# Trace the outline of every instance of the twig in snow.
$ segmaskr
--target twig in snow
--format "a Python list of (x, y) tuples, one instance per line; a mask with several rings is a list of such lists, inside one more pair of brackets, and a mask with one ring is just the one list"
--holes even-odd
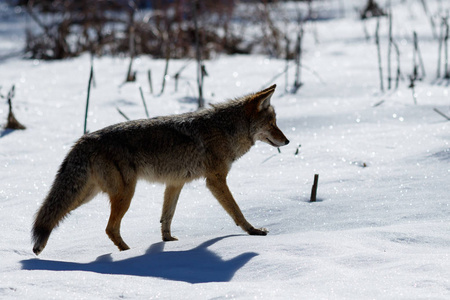
[(314, 177), (314, 183), (312, 187), (310, 202), (315, 202), (316, 200), (317, 191), (318, 185), (319, 174), (315, 174)]
[(414, 37), (414, 45), (415, 51), (417, 54), (419, 61), (422, 72), (422, 74), (421, 78), (423, 78), (426, 76), (425, 69), (421, 53), (419, 48), (418, 37), (416, 32), (414, 31), (413, 33)]
[(170, 51), (168, 48), (166, 55), (166, 60), (165, 69), (163, 77), (161, 91), (160, 90), (160, 95), (162, 95), (164, 91), (165, 87), (166, 79), (168, 71), (169, 64), (170, 58)]
[[(93, 74), (92, 83), (92, 85), (95, 89), (96, 87), (96, 85), (95, 74)], [(93, 66), (94, 60), (94, 55), (95, 54), (91, 53), (90, 62), (91, 62), (91, 66)]]
[(444, 20), (445, 24), (445, 35), (444, 39), (445, 57), (444, 78), (446, 79), (450, 79), (450, 71), (448, 68), (448, 43), (450, 27), (448, 21), (449, 16), (447, 11), (447, 15)]
[(380, 100), (380, 101), (372, 105), (372, 107), (377, 107), (384, 103), (386, 101), (384, 100)]
[(296, 68), (294, 86), (292, 92), (292, 93), (296, 93), (298, 89), (302, 86), (300, 75), (301, 68), (302, 48), (302, 43), (304, 31), (303, 28), (303, 23), (301, 23), (300, 26), (299, 33), (298, 31), (295, 49), (295, 62)]
[(84, 129), (84, 134), (88, 133), (87, 132), (86, 127), (87, 129), (87, 125), (88, 109), (89, 105), (90, 91), (92, 82), (93, 74), (93, 65), (91, 65), (89, 80), (88, 85), (87, 93), (86, 106), (85, 112)]
[(178, 82), (180, 75), (181, 77), (181, 72), (190, 64), (191, 60), (189, 58), (188, 61), (176, 72), (173, 76), (175, 80), (175, 92), (179, 91), (178, 90)]
[(288, 70), (290, 57), (289, 52), (290, 44), (290, 40), (286, 34), (285, 37), (285, 91), (287, 94), (288, 90), (288, 74), (289, 74), (287, 70)]
[(437, 113), (445, 118), (449, 121), (450, 121), (450, 117), (446, 115), (442, 112), (436, 108), (432, 109)]
[(368, 42), (370, 40), (370, 36), (368, 32), (366, 23), (366, 19), (362, 19), (363, 30), (365, 37), (366, 41)]
[(409, 78), (410, 78), (410, 83), (409, 88), (413, 89), (412, 90), (412, 94), (414, 102), (414, 104), (417, 104), (417, 96), (415, 92), (415, 82), (417, 78), (413, 73)]
[(266, 162), (277, 155), (279, 153), (276, 153), (272, 155), (267, 158), (263, 161), (260, 163), (262, 164)]
[[(126, 78), (125, 82), (132, 82), (136, 81), (136, 71), (132, 72), (132, 66), (135, 56), (135, 36), (134, 15), (134, 10), (131, 10), (129, 14), (130, 23), (129, 26), (129, 45), (130, 57), (130, 61)], [(132, 1), (129, 2), (132, 3)]]
[(144, 107), (147, 118), (149, 118), (149, 114), (147, 108), (146, 102), (144, 97), (143, 92), (141, 87), (139, 87), (141, 97)]
[(380, 80), (380, 88), (382, 92), (384, 92), (383, 77), (382, 65), (381, 58), (381, 54), (379, 36), (379, 27), (380, 23), (379, 18), (377, 18), (377, 22), (375, 35), (375, 39), (377, 47), (378, 59), (379, 70)]
[(153, 94), (153, 87), (152, 82), (151, 71), (149, 68), (147, 75), (148, 75), (148, 79), (150, 91), (151, 94)]
[(124, 113), (117, 107), (116, 106), (117, 111), (128, 121), (131, 120), (124, 114), (126, 113)]
[(203, 73), (204, 66), (202, 62), (201, 53), (201, 47), (199, 31), (198, 20), (197, 13), (198, 15), (198, 9), (200, 4), (200, 0), (197, 0), (193, 1), (193, 13), (195, 32), (195, 43), (196, 51), (197, 69), (197, 73), (198, 95), (198, 107), (199, 109), (204, 107), (205, 105), (203, 95), (203, 85), (204, 71)]
[(13, 85), (11, 89), (8, 93), (7, 98), (9, 109), (9, 111), (7, 119), (7, 124), (5, 125), (5, 129), (10, 129), (14, 130), (18, 129), (23, 130), (27, 128), (23, 125), (16, 119), (14, 114), (12, 110), (12, 99), (14, 98), (15, 94), (15, 85)]
[(391, 57), (392, 41), (393, 41), (392, 34), (392, 10), (390, 10), (389, 15), (389, 34), (388, 53), (388, 65), (387, 69), (388, 75), (388, 90), (392, 89), (391, 88), (391, 83), (392, 79), (391, 74)]
[(391, 42), (394, 47), (395, 51), (396, 51), (397, 63), (396, 81), (395, 82), (395, 89), (398, 89), (400, 77), (402, 77), (401, 73), (400, 64), (400, 53), (399, 48), (397, 44), (393, 39)]
[[(447, 26), (446, 25), (446, 19), (444, 18), (443, 17), (441, 22), (440, 29), (439, 40), (438, 53), (437, 72), (437, 78), (440, 78), (441, 74), (441, 65), (442, 49), (442, 45), (445, 37), (444, 34), (444, 30)], [(444, 72), (445, 74), (445, 71)]]

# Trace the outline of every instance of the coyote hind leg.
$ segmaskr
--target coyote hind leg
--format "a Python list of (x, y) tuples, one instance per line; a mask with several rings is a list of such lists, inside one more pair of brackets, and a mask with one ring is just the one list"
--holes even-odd
[(130, 249), (128, 245), (125, 243), (120, 234), (120, 229), (121, 221), (123, 217), (127, 211), (130, 205), (132, 198), (134, 194), (135, 186), (136, 182), (133, 182), (124, 187), (124, 189), (116, 195), (110, 195), (111, 208), (111, 212), (109, 220), (106, 228), (106, 232), (109, 237), (118, 248), (122, 251)]
[(161, 222), (162, 241), (176, 241), (178, 238), (171, 236), (171, 224), (174, 214), (179, 197), (182, 187), (183, 189), (183, 184), (178, 185), (168, 184), (166, 187), (164, 195), (164, 200), (161, 218), (160, 222)]

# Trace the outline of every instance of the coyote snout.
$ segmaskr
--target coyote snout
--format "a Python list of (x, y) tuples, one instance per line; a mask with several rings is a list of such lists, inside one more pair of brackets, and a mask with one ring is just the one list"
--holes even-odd
[(163, 241), (177, 240), (171, 234), (171, 224), (179, 196), (184, 184), (199, 178), (206, 178), (206, 185), (236, 224), (250, 235), (267, 235), (267, 230), (263, 228), (257, 229), (246, 220), (228, 188), (226, 178), (233, 162), (246, 153), (257, 140), (267, 143), (275, 147), (287, 145), (289, 141), (276, 124), (276, 114), (269, 101), (275, 90), (274, 85), (266, 89), (254, 94), (213, 106), (212, 108), (185, 114), (131, 121), (110, 126), (93, 133), (86, 134), (77, 141), (62, 163), (50, 191), (36, 215), (33, 227), (34, 252), (38, 254), (43, 250), (52, 231), (70, 211), (88, 202), (100, 192), (106, 193), (111, 203), (111, 211), (106, 230), (108, 236), (120, 250), (130, 249), (120, 235), (121, 221), (128, 209), (135, 190), (136, 182), (141, 178), (166, 184), (161, 219), (161, 232)]
[(289, 141), (283, 133), (277, 126), (275, 123), (273, 124), (269, 124), (269, 128), (266, 130), (259, 133), (258, 134), (257, 139), (270, 145), (274, 147), (279, 147), (290, 144), (289, 143)]

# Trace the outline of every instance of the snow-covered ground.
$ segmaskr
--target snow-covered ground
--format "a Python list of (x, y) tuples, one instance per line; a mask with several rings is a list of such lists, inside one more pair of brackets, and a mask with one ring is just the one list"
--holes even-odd
[[(120, 253), (104, 233), (109, 214), (109, 205), (105, 196), (100, 196), (72, 213), (53, 233), (43, 253), (37, 259), (31, 249), (30, 232), (33, 216), (48, 191), (58, 167), (71, 146), (83, 133), (86, 92), (90, 66), (90, 56), (56, 62), (11, 59), (0, 61), (2, 95), (15, 83), (14, 111), (18, 120), (28, 127), (23, 131), (0, 131), (0, 299), (113, 299), (117, 298), (166, 299), (450, 299), (450, 123), (432, 110), (436, 108), (450, 116), (449, 82), (435, 80), (438, 43), (433, 39), (428, 19), (422, 15), (420, 1), (394, 2), (394, 34), (402, 53), (402, 71), (406, 78), (412, 71), (412, 30), (418, 31), (427, 77), (416, 85), (417, 106), (405, 80), (397, 91), (380, 93), (376, 46), (372, 39), (366, 42), (362, 25), (354, 15), (306, 26), (303, 85), (296, 95), (285, 93), (284, 75), (276, 79), (277, 90), (272, 100), (277, 112), (278, 124), (292, 142), (280, 152), (260, 142), (232, 167), (228, 184), (244, 214), (253, 225), (267, 227), (270, 232), (266, 237), (248, 236), (238, 228), (200, 181), (188, 184), (182, 192), (171, 229), (180, 241), (161, 243), (159, 221), (164, 186), (140, 182), (131, 206), (122, 223), (122, 235), (132, 249)], [(135, 63), (138, 81), (122, 85), (128, 65), (128, 59), (106, 57), (94, 60), (95, 84), (91, 91), (88, 125), (90, 131), (124, 120), (117, 108), (133, 119), (146, 117), (138, 89), (142, 85), (151, 117), (195, 110), (195, 66), (191, 63), (183, 73), (178, 92), (174, 92), (174, 81), (170, 79), (162, 96), (150, 95), (146, 73), (151, 68), (156, 95), (161, 86), (164, 61), (141, 57)], [(255, 91), (269, 84), (270, 79), (284, 69), (284, 61), (255, 56), (221, 56), (206, 62), (205, 94), (208, 102), (214, 103)], [(1, 47), (15, 50), (17, 38), (4, 33), (17, 26), (10, 21), (0, 27), (0, 38), (7, 40)], [(383, 18), (380, 29), (385, 73), (387, 50), (387, 21)], [(319, 174), (318, 202), (309, 203), (314, 174)], [(5, 121), (9, 107), (3, 101), (0, 107), (0, 121)], [(449, 6), (445, 1), (428, 1), (433, 12), (440, 6)], [(173, 74), (186, 62), (173, 61), (168, 74)], [(374, 34), (375, 20), (366, 23), (369, 33)], [(313, 41), (315, 29), (320, 43)], [(293, 67), (288, 77), (293, 80)]]

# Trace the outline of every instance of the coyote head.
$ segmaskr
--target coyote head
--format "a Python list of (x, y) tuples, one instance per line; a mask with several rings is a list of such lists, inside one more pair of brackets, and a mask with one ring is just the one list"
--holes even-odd
[(272, 146), (277, 147), (286, 145), (290, 142), (276, 124), (276, 115), (274, 109), (270, 104), (270, 100), (275, 90), (276, 85), (271, 85), (273, 86), (249, 96), (247, 104), (247, 114), (250, 118), (250, 132), (254, 142), (258, 140), (267, 143)]

